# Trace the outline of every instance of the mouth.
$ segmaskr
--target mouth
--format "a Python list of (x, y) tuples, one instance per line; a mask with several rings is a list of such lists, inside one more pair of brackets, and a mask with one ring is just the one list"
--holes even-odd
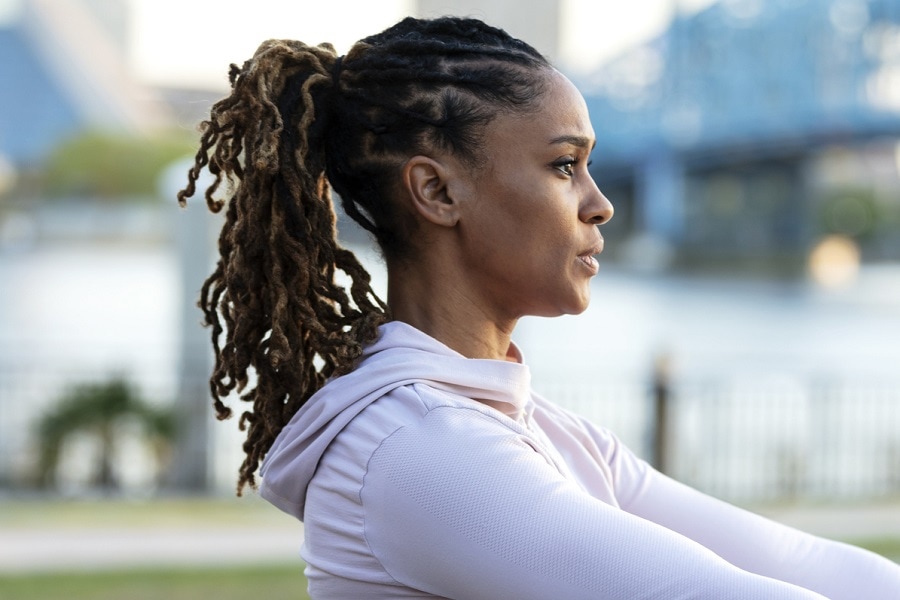
[(599, 264), (597, 260), (591, 255), (579, 255), (578, 260), (583, 264), (595, 274), (599, 271)]
[(604, 242), (602, 236), (593, 246), (578, 255), (578, 260), (583, 264), (595, 275), (599, 270), (599, 264), (597, 260), (594, 256), (602, 252), (604, 246)]

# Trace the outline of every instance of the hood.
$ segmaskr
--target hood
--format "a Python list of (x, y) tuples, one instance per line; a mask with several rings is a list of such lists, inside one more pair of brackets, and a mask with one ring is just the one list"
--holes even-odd
[(511, 345), (509, 353), (510, 361), (469, 359), (408, 324), (396, 321), (380, 326), (378, 338), (364, 350), (360, 364), (350, 373), (331, 380), (302, 406), (277, 437), (263, 462), (260, 472), (263, 480), (260, 489), (261, 496), (282, 510), (302, 520), (307, 489), (322, 456), (332, 441), (352, 419), (369, 405), (396, 388), (416, 383), (424, 383), (433, 388), (480, 401), (517, 420), (522, 414), (530, 397), (530, 371), (523, 365), (519, 349)]

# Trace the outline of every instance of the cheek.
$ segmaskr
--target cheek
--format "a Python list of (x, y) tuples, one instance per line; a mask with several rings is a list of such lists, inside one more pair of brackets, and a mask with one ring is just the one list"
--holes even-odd
[(533, 223), (533, 237), (535, 245), (540, 245), (543, 252), (550, 256), (558, 257), (568, 253), (573, 243), (575, 233), (569, 219), (558, 213), (543, 212)]

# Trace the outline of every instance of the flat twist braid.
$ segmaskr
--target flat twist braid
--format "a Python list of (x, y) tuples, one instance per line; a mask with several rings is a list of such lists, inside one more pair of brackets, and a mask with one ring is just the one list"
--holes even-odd
[(329, 159), (327, 175), (340, 197), (345, 212), (373, 234), (388, 258), (400, 258), (409, 251), (409, 240), (413, 237), (412, 226), (388, 199), (401, 165), (411, 154), (437, 148), (452, 151), (475, 166), (478, 162), (483, 128), (501, 110), (525, 110), (543, 93), (543, 72), (551, 68), (544, 57), (528, 45), (478, 20), (448, 17), (434, 20), (406, 19), (383, 32), (360, 40), (348, 53), (342, 64), (341, 92), (336, 100), (336, 112), (341, 115), (335, 135), (326, 140)]

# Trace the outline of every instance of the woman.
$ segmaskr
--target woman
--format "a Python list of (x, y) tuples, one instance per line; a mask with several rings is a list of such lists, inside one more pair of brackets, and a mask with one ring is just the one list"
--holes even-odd
[[(869, 552), (802, 534), (709, 498), (658, 474), (609, 434), (532, 393), (529, 372), (510, 336), (520, 316), (574, 314), (585, 310), (603, 241), (596, 227), (610, 220), (614, 210), (587, 173), (594, 135), (584, 101), (574, 86), (530, 46), (476, 20), (447, 18), (430, 21), (409, 19), (358, 43), (342, 58), (329, 46), (270, 40), (242, 68), (232, 67), (232, 95), (214, 106), (182, 201), (192, 194), (200, 170), (207, 166), (217, 179), (205, 196), (214, 212), (225, 205), (213, 195), (223, 179), (232, 186), (217, 268), (203, 286), (201, 304), (211, 328), (217, 363), (210, 384), (220, 418), (231, 414), (221, 400), (257, 377), (241, 398), (253, 405), (240, 420), (249, 427), (239, 485), (252, 484), (261, 461), (262, 496), (305, 523), (304, 561), (313, 598), (784, 598), (900, 598), (900, 567)], [(375, 236), (388, 266), (388, 299), (383, 304), (370, 289), (369, 277), (351, 253), (337, 246), (329, 186), (340, 195), (345, 212)], [(347, 274), (347, 289), (334, 283), (337, 270)]]

